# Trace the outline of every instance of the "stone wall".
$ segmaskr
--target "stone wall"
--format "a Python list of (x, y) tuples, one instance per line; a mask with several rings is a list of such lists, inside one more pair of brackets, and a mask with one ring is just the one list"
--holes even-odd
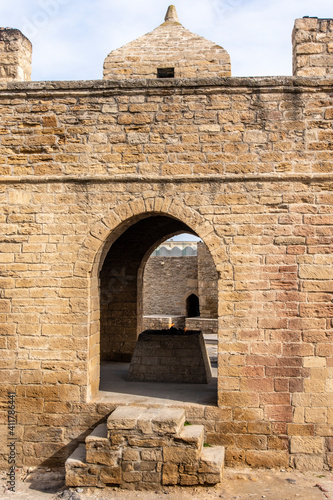
[(218, 277), (214, 262), (206, 246), (201, 241), (197, 245), (197, 256), (167, 257), (151, 256), (148, 260), (145, 269), (144, 277), (143, 300), (143, 315), (187, 315), (186, 306), (186, 299), (191, 294), (195, 294), (199, 297), (200, 316), (204, 318), (217, 318), (217, 313), (218, 299), (217, 301), (218, 289), (217, 285)]
[(29, 40), (17, 29), (4, 28), (0, 28), (0, 82), (19, 81), (27, 81), (31, 80), (31, 68), (32, 46)]
[[(218, 273), (219, 353), (217, 407), (197, 408), (197, 419), (210, 421), (209, 440), (226, 446), (227, 463), (245, 463), (256, 466), (332, 467), (332, 376), (333, 372), (332, 327), (332, 221), (333, 209), (332, 142), (333, 114), (332, 99), (333, 79), (276, 77), (122, 82), (34, 83), (0, 83), (1, 129), (0, 141), (1, 201), (0, 283), (2, 288), (0, 322), (0, 350), (2, 394), (2, 419), (6, 423), (7, 390), (16, 390), (18, 457), (27, 464), (58, 462), (110, 408), (91, 399), (98, 394), (100, 330), (100, 293), (98, 280), (107, 254), (121, 235), (134, 225), (142, 256), (168, 235), (185, 229), (201, 237), (212, 255)], [(154, 236), (156, 215), (167, 218), (170, 223)], [(145, 219), (147, 234), (135, 225)], [(3, 425), (1, 439), (7, 439), (7, 425)], [(139, 276), (141, 262), (135, 269)], [(7, 451), (1, 450), (5, 462)]]
[(310, 18), (296, 19), (292, 36), (293, 46), (293, 74), (296, 76), (324, 76), (333, 74), (333, 19), (319, 19), (315, 17), (308, 17)]
[(186, 297), (191, 293), (198, 293), (198, 261), (196, 256), (168, 257), (158, 257), (152, 256), (147, 262), (144, 274), (143, 299), (143, 315), (181, 315), (186, 316)]

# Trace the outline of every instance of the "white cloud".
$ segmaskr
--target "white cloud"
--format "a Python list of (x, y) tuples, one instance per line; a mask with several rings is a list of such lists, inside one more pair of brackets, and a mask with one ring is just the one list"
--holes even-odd
[[(93, 79), (102, 78), (103, 60), (109, 52), (150, 31), (163, 22), (168, 3), (160, 0), (54, 0), (11, 0), (0, 5), (0, 21), (2, 25), (21, 29), (31, 40), (34, 46), (33, 61), (33, 79), (57, 80), (70, 79)], [(235, 76), (291, 74), (291, 35), (294, 19), (305, 15), (323, 17), (333, 17), (333, 7), (332, 0), (236, 0), (177, 0), (176, 6), (180, 20), (185, 27), (225, 47), (231, 55), (233, 73)]]

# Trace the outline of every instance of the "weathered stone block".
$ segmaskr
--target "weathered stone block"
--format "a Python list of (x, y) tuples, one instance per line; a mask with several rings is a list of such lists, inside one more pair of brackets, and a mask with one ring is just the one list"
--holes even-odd
[(199, 480), (197, 475), (191, 474), (180, 474), (180, 484), (184, 486), (192, 486), (198, 484)]
[(129, 448), (124, 448), (122, 454), (122, 460), (127, 461), (139, 461), (140, 459), (140, 453), (138, 450)]
[(142, 481), (142, 472), (136, 471), (133, 471), (129, 472), (123, 472), (122, 474), (122, 478), (125, 483), (131, 483), (135, 482)]
[(176, 464), (170, 463), (166, 463), (163, 465), (162, 472), (162, 484), (165, 485), (174, 485), (178, 484), (180, 477), (179, 478), (178, 465)]
[(284, 467), (288, 467), (289, 463), (289, 455), (288, 451), (272, 450), (262, 450), (260, 451), (250, 450), (246, 452), (245, 461), (247, 464), (253, 467), (263, 467), (267, 468)]
[(120, 406), (108, 417), (107, 424), (108, 429), (111, 430), (116, 429), (114, 430), (123, 429), (128, 430), (135, 429), (137, 425), (137, 422), (140, 416), (145, 412), (145, 408), (132, 406)]
[(204, 426), (202, 425), (188, 425), (181, 429), (181, 430), (179, 434), (179, 439), (177, 436), (177, 441), (180, 440), (185, 443), (192, 446), (196, 447), (197, 449), (201, 449), (203, 443), (204, 437)]
[(163, 408), (158, 410), (152, 418), (152, 428), (155, 433), (164, 435), (165, 434), (176, 434), (183, 425), (185, 420), (185, 410), (183, 409)]
[(175, 446), (163, 447), (163, 461), (167, 463), (180, 464), (190, 464), (194, 462), (194, 461), (198, 459), (199, 453), (196, 449), (185, 448)]
[(114, 484), (118, 485), (122, 483), (122, 472), (120, 467), (102, 467), (100, 470), (100, 481), (106, 485)]
[(205, 484), (210, 485), (217, 484), (222, 481), (220, 480), (222, 479), (220, 474), (206, 473), (203, 473), (199, 474), (199, 483), (203, 485)]
[(290, 449), (291, 453), (312, 454), (319, 454), (323, 452), (324, 448), (324, 438), (320, 437), (300, 436), (295, 436), (291, 438), (290, 445)]
[(302, 454), (300, 453), (293, 458), (293, 463), (294, 467), (298, 470), (305, 471), (322, 471), (323, 469), (323, 457), (321, 456), (311, 456), (308, 454)]
[(200, 455), (199, 468), (199, 473), (211, 474), (215, 474), (219, 475), (219, 483), (222, 479), (222, 472), (224, 465), (225, 455), (225, 451), (224, 447), (220, 446), (216, 446), (212, 447), (204, 447)]

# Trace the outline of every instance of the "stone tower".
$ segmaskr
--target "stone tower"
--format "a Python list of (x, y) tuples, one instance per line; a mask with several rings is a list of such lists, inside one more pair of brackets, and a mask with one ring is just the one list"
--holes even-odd
[(333, 71), (333, 19), (322, 19), (315, 17), (305, 17), (301, 19), (296, 19), (292, 35), (293, 49), (293, 72), (294, 76), (323, 76), (332, 75)]
[(31, 81), (31, 76), (32, 43), (17, 29), (4, 28), (0, 28), (0, 81), (8, 82), (13, 81)]
[(104, 61), (104, 79), (147, 78), (173, 78), (227, 77), (231, 75), (231, 68), (230, 57), (226, 50), (202, 37), (192, 33), (180, 24), (175, 7), (171, 5), (168, 9), (165, 18), (165, 22), (151, 32), (110, 53)]

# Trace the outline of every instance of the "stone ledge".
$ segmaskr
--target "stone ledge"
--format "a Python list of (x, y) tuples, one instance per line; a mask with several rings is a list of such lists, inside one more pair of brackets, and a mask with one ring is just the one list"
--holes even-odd
[(184, 183), (205, 183), (218, 182), (222, 183), (261, 182), (299, 182), (309, 184), (312, 182), (333, 182), (333, 173), (321, 173), (317, 174), (309, 173), (278, 173), (270, 174), (260, 173), (258, 174), (218, 174), (207, 174), (199, 175), (195, 174), (185, 175), (165, 175), (115, 174), (111, 176), (104, 175), (88, 176), (90, 175), (78, 176), (69, 175), (49, 176), (42, 175), (40, 176), (0, 176), (0, 184), (45, 184), (49, 183), (76, 184), (86, 184), (139, 183), (162, 183), (173, 183), (177, 184)]
[(314, 88), (327, 87), (333, 85), (333, 77), (329, 75), (327, 76), (282, 76), (260, 77), (231, 77), (209, 78), (157, 79), (92, 80), (70, 81), (44, 81), (22, 82), (0, 82), (0, 96), (9, 92), (15, 93), (20, 92), (30, 94), (34, 94), (43, 92), (43, 96), (49, 93), (80, 93), (80, 94), (97, 92), (107, 96), (106, 91), (114, 91), (118, 90), (122, 92), (126, 89), (130, 90), (155, 89), (157, 90), (171, 88), (169, 89), (182, 88), (186, 89), (205, 87), (232, 89), (233, 91), (237, 88), (243, 89), (247, 87), (250, 93), (255, 88), (269, 89), (274, 88), (284, 92), (286, 87), (291, 90), (303, 87)]

